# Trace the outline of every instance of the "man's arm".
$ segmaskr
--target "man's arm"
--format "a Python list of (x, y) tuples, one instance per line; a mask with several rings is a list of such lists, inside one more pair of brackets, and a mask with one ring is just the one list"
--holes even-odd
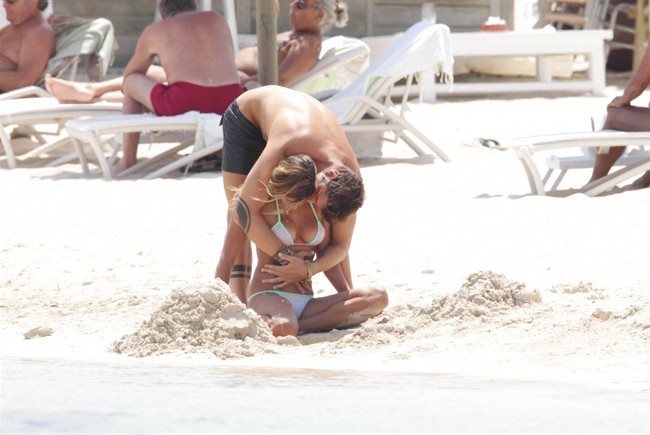
[(344, 221), (340, 221), (334, 222), (331, 226), (332, 235), (330, 244), (318, 257), (311, 265), (312, 274), (326, 271), (338, 265), (347, 257), (356, 221), (356, 213), (351, 215)]
[(317, 63), (320, 53), (320, 44), (314, 37), (302, 37), (287, 42), (284, 46), (279, 49), (278, 55), (281, 60), (278, 66), (278, 81), (281, 86), (289, 86), (303, 75), (313, 69)]
[(164, 22), (156, 22), (156, 23), (149, 25), (143, 32), (138, 40), (135, 51), (124, 70), (123, 75), (125, 78), (134, 73), (146, 74), (149, 67), (151, 65), (156, 54), (155, 45), (157, 39), (157, 35), (161, 29), (159, 26)]
[[(215, 273), (215, 277), (220, 279), (226, 283), (229, 283), (231, 272), (241, 248), (245, 242), (246, 236), (239, 225), (237, 224), (231, 220), (228, 224), (220, 258)], [(237, 218), (233, 213), (233, 219)]]
[[(347, 261), (348, 253), (354, 228), (356, 221), (356, 214), (353, 214), (344, 221), (335, 222), (330, 226), (332, 234), (330, 244), (319, 255), (316, 261), (310, 264), (312, 276), (320, 272), (324, 272), (338, 266), (345, 260)], [(307, 267), (301, 258), (284, 257), (288, 262), (288, 264), (281, 266), (269, 264), (264, 266), (262, 271), (278, 277), (278, 279), (267, 279), (262, 282), (274, 284), (276, 289), (285, 287), (289, 283), (296, 282), (306, 277), (308, 272)], [(351, 278), (344, 272), (349, 271), (349, 266), (341, 270), (345, 279), (348, 283), (348, 287), (352, 285)], [(338, 292), (342, 287), (332, 282)]]
[(341, 266), (341, 262), (331, 269), (324, 272), (325, 275), (329, 281), (333, 286), (337, 292), (349, 291), (353, 288), (346, 278)]
[(53, 31), (46, 27), (38, 26), (25, 33), (23, 40), (20, 43), (16, 69), (12, 71), (3, 71), (0, 75), (0, 91), (8, 91), (31, 85), (35, 85), (44, 71), (54, 50), (55, 44), (55, 40)]
[(627, 106), (643, 92), (647, 88), (650, 83), (650, 45), (649, 43), (637, 70), (632, 74), (625, 87), (623, 95), (615, 98), (609, 103), (608, 108), (613, 107), (620, 107)]
[[(301, 37), (303, 38), (288, 41), (278, 51), (278, 56), (279, 60), (278, 67), (278, 85), (288, 87), (306, 73), (312, 70), (317, 64), (320, 53), (320, 44), (312, 37)], [(249, 77), (247, 82), (258, 83), (258, 75), (253, 75)]]
[(241, 188), (239, 197), (235, 205), (233, 220), (239, 225), (251, 242), (271, 257), (275, 257), (278, 251), (284, 246), (272, 232), (261, 211), (269, 197), (266, 186), (271, 176), (272, 171), (284, 156), (280, 150), (273, 146), (270, 140), (265, 149), (247, 176)]

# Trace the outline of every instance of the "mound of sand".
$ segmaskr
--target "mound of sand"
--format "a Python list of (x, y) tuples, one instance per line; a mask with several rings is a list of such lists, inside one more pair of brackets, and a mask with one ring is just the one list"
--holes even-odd
[(221, 359), (228, 359), (249, 357), (267, 353), (276, 353), (279, 343), (290, 344), (291, 340), (286, 339), (279, 341), (274, 337), (264, 321), (253, 311), (246, 308), (222, 281), (218, 280), (210, 284), (194, 283), (175, 289), (168, 300), (145, 321), (135, 332), (128, 334), (112, 344), (111, 351), (138, 357), (171, 353), (199, 353), (210, 352)]
[(434, 301), (431, 306), (420, 311), (420, 315), (427, 315), (433, 320), (472, 316), (472, 317), (491, 316), (523, 305), (542, 302), (539, 290), (528, 290), (525, 284), (508, 279), (505, 275), (489, 271), (482, 271), (469, 275), (459, 291), (453, 294)]
[(399, 305), (390, 307), (384, 314), (366, 322), (357, 330), (339, 340), (337, 347), (341, 349), (351, 346), (360, 347), (373, 347), (389, 345), (405, 340), (416, 334), (425, 335), (433, 331), (440, 330), (444, 321), (455, 320), (464, 321), (468, 318), (487, 317), (497, 317), (523, 306), (542, 302), (539, 290), (528, 290), (525, 284), (508, 279), (505, 275), (489, 271), (481, 271), (469, 275), (465, 282), (457, 292), (432, 301), (430, 305), (422, 307), (410, 305)]

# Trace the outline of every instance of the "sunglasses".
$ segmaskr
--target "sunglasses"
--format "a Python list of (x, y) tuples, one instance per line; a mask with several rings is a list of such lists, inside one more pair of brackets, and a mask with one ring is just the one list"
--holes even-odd
[(320, 10), (321, 9), (317, 6), (311, 5), (305, 2), (305, 0), (297, 0), (296, 3), (296, 7), (301, 10), (308, 8), (312, 8)]

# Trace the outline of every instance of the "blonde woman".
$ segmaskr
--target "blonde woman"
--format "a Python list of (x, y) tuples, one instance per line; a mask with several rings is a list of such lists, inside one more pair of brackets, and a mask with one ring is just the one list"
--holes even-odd
[[(317, 332), (356, 325), (381, 313), (388, 303), (388, 297), (386, 291), (373, 287), (350, 289), (341, 267), (337, 265), (324, 273), (337, 292), (329, 296), (315, 297), (311, 285), (311, 272), (301, 285), (290, 284), (279, 290), (269, 285), (276, 277), (266, 272), (265, 265), (273, 262), (273, 258), (260, 249), (256, 249), (258, 260), (247, 293), (246, 300), (248, 305), (265, 319), (276, 336), (298, 335), (302, 333)], [(315, 185), (316, 167), (314, 161), (307, 155), (288, 156), (272, 171), (271, 179), (266, 186), (269, 196), (261, 210), (267, 224), (277, 238), (295, 251), (306, 252), (305, 264), (310, 272), (313, 255), (317, 258), (324, 252), (331, 240), (331, 226), (314, 204), (316, 197)]]

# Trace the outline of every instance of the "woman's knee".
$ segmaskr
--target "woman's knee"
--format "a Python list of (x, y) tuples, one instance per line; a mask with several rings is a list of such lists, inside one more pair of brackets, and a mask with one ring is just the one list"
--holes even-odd
[(388, 293), (382, 288), (369, 287), (355, 290), (361, 293), (360, 295), (367, 301), (367, 308), (378, 314), (382, 311), (387, 307), (389, 302)]
[(379, 288), (372, 288), (371, 290), (374, 301), (373, 306), (377, 309), (381, 311), (387, 307), (389, 302), (388, 294), (386, 290)]
[(285, 317), (273, 316), (268, 321), (270, 327), (274, 336), (278, 337), (289, 336), (298, 336), (298, 322), (292, 319), (289, 319)]

